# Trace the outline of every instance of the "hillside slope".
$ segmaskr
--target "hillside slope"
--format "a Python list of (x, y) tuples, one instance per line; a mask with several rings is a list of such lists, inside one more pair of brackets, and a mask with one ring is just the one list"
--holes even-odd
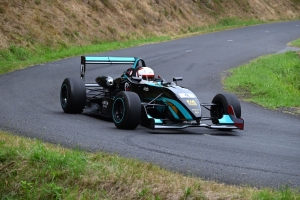
[(300, 17), (300, 0), (231, 0), (227, 1), (223, 0), (136, 0), (134, 1), (126, 0), (36, 0), (32, 1), (28, 0), (0, 0), (0, 49), (5, 49), (13, 45), (31, 48), (38, 45), (45, 45), (49, 47), (55, 47), (73, 45), (84, 45), (103, 41), (124, 40), (146, 36), (171, 35), (175, 35), (183, 33), (192, 28), (206, 26), (216, 23), (218, 20), (235, 17), (244, 19), (271, 20), (291, 19)]

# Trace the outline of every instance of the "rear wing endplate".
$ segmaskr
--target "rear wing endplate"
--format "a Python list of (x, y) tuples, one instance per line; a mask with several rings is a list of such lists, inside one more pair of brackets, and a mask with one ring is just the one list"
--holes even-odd
[(85, 56), (81, 56), (80, 75), (81, 79), (85, 80), (85, 76), (86, 66), (88, 64), (132, 64), (132, 68), (135, 69), (139, 62), (142, 62), (142, 66), (145, 66), (145, 64), (144, 60), (141, 59), (136, 57), (99, 57)]

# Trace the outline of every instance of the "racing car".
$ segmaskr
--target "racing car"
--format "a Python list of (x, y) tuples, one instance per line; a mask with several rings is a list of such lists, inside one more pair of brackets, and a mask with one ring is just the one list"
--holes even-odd
[[(135, 129), (139, 124), (144, 127), (151, 129), (181, 129), (189, 127), (206, 127), (204, 128), (223, 130), (244, 129), (244, 121), (241, 117), (241, 108), (240, 103), (235, 95), (228, 93), (221, 93), (214, 96), (211, 103), (202, 103), (193, 92), (186, 88), (178, 85), (178, 81), (182, 81), (182, 77), (175, 77), (170, 81), (166, 81), (160, 76), (156, 77), (153, 70), (147, 66), (143, 59), (135, 57), (107, 57), (81, 56), (80, 73), (80, 77), (65, 78), (61, 86), (60, 93), (60, 101), (62, 109), (66, 113), (73, 113), (77, 114), (89, 109), (100, 116), (112, 119), (116, 127), (120, 129)], [(95, 82), (86, 84), (85, 77), (86, 70), (88, 65), (109, 65), (131, 65), (119, 77), (115, 78), (103, 75), (95, 77)], [(203, 116), (203, 109), (207, 109), (211, 116)], [(203, 123), (203, 121), (209, 121), (212, 123)]]

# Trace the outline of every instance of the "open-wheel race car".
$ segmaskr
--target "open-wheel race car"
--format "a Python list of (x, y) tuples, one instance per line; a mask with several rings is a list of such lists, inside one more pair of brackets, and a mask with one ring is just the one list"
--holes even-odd
[[(214, 96), (211, 103), (201, 103), (195, 94), (188, 89), (176, 84), (183, 79), (180, 77), (174, 77), (172, 81), (168, 82), (159, 76), (156, 77), (152, 69), (147, 67), (144, 60), (136, 57), (103, 57), (81, 56), (80, 77), (70, 78), (66, 78), (61, 85), (60, 96), (61, 107), (65, 113), (81, 113), (86, 109), (91, 109), (96, 113), (104, 117), (111, 118), (118, 129), (135, 129), (139, 124), (150, 129), (180, 129), (190, 127), (202, 127), (221, 130), (244, 129), (244, 121), (241, 117), (241, 108), (239, 100), (233, 94), (225, 93), (221, 93)], [(124, 71), (120, 77), (114, 78), (107, 76), (97, 76), (94, 83), (85, 83), (85, 75), (86, 69), (88, 64), (130, 64), (132, 66)], [(210, 116), (203, 116), (202, 108), (209, 110)], [(211, 124), (201, 123), (204, 121), (211, 121)]]

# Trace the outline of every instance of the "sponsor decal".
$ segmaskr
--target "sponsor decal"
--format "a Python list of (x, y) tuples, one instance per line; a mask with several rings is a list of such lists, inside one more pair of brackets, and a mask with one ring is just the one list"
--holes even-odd
[(196, 96), (192, 93), (178, 93), (178, 95), (182, 98), (196, 98)]
[(192, 111), (196, 114), (200, 114), (200, 110), (198, 109), (192, 109)]
[(124, 90), (126, 91), (130, 91), (130, 85), (127, 81), (124, 85)]
[(149, 91), (149, 88), (148, 87), (144, 87), (143, 90), (145, 91)]
[(108, 104), (108, 102), (106, 101), (102, 101), (102, 104), (103, 108), (107, 108)]
[(194, 100), (186, 100), (188, 104), (188, 105), (193, 106), (197, 106), (197, 102)]

